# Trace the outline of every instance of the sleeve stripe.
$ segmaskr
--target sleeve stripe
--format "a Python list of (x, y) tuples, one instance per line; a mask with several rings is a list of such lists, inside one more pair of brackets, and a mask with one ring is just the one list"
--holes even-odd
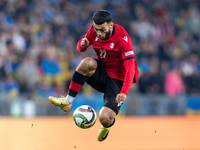
[(123, 59), (123, 61), (131, 59), (135, 59), (135, 57), (130, 57)]

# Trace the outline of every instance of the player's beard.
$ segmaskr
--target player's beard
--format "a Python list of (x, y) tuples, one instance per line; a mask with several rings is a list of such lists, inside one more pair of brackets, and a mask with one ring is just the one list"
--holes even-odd
[(111, 30), (110, 30), (105, 34), (105, 38), (100, 39), (102, 40), (107, 40), (110, 36)]

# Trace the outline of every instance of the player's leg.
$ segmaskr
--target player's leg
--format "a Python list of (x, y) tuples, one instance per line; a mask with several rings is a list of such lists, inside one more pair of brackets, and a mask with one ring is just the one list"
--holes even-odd
[(109, 133), (110, 129), (110, 127), (114, 125), (115, 121), (115, 119), (116, 113), (111, 109), (107, 107), (104, 107), (100, 110), (99, 115), (99, 120), (102, 125), (98, 133), (97, 139), (99, 140), (97, 141), (102, 141), (106, 139)]
[(97, 67), (97, 62), (92, 58), (86, 57), (88, 58), (83, 59), (80, 63), (75, 70), (74, 74), (73, 74), (69, 88), (68, 95), (67, 94), (67, 99), (68, 99), (70, 103), (72, 103), (74, 99), (86, 81), (87, 76), (88, 77), (90, 77), (94, 74)]
[(102, 126), (99, 131), (97, 138), (100, 142), (101, 141), (105, 140), (108, 135), (110, 128), (115, 122), (115, 117), (118, 113), (120, 109), (121, 106), (117, 106), (119, 105), (115, 103), (115, 99), (117, 95), (120, 92), (123, 85), (123, 81), (120, 81), (112, 78), (108, 76), (103, 64), (102, 61), (98, 60), (96, 60), (97, 62), (97, 68), (95, 72), (91, 77), (87, 77), (86, 79), (86, 83), (90, 85), (93, 88), (100, 92), (103, 92), (104, 94), (104, 106), (100, 111), (99, 115), (99, 119), (102, 125)]
[(51, 96), (49, 97), (49, 101), (55, 106), (59, 106), (61, 109), (62, 110), (66, 112), (67, 111), (70, 109), (73, 101), (76, 96), (86, 81), (86, 77), (90, 77), (94, 74), (97, 67), (97, 62), (92, 58), (88, 58), (90, 57), (83, 59), (79, 64), (75, 70), (74, 74), (73, 74), (69, 88), (68, 95), (65, 97), (58, 98)]
[(106, 88), (104, 94), (104, 106), (101, 110), (99, 115), (99, 119), (102, 125), (102, 126), (100, 129), (97, 137), (98, 141), (102, 141), (106, 139), (110, 130), (110, 126), (111, 127), (114, 125), (115, 121), (115, 116), (118, 114), (121, 107), (121, 105), (118, 105), (115, 101), (117, 94), (120, 92), (123, 85), (123, 81), (121, 81), (114, 79), (110, 77), (107, 77), (107, 83)]

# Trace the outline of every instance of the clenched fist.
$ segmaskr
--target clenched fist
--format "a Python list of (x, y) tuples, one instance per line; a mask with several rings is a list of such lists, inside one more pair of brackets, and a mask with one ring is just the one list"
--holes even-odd
[(116, 97), (115, 102), (121, 105), (125, 100), (127, 96), (127, 95), (123, 93), (119, 93)]
[(83, 38), (81, 41), (81, 45), (83, 49), (84, 48), (88, 47), (90, 43), (88, 39), (87, 38)]

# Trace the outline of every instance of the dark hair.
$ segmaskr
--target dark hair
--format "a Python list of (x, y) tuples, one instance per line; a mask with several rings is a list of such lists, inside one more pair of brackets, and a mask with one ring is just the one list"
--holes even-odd
[(95, 24), (99, 25), (104, 23), (107, 22), (108, 23), (112, 21), (112, 17), (110, 13), (108, 11), (104, 10), (98, 10), (100, 11), (96, 11), (93, 16), (93, 20)]

